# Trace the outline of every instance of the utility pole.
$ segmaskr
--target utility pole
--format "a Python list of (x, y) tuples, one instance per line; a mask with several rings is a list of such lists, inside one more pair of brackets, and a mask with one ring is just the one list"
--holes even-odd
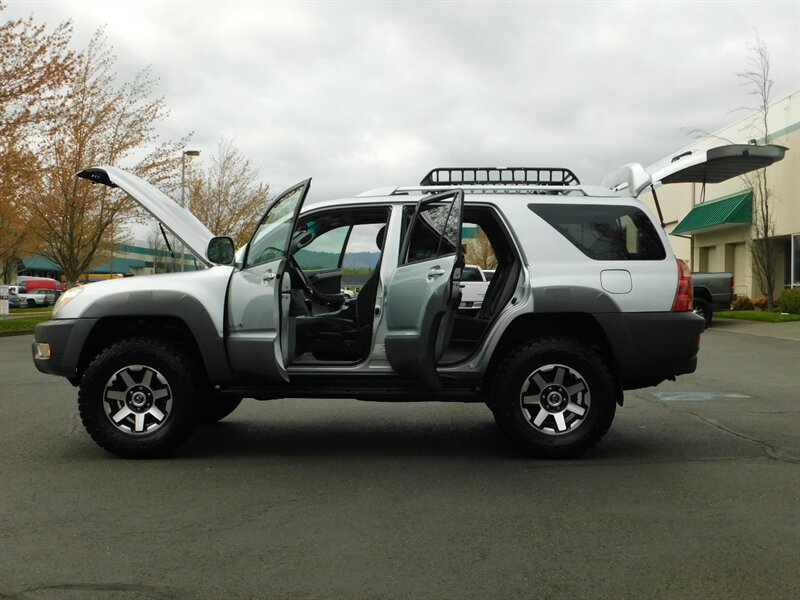
[[(181, 158), (181, 207), (185, 209), (185, 170), (186, 158), (187, 156), (192, 157), (199, 156), (200, 152), (199, 150), (183, 150)], [(179, 255), (180, 259), (180, 271), (185, 271), (185, 262), (184, 258), (185, 248), (181, 242)]]

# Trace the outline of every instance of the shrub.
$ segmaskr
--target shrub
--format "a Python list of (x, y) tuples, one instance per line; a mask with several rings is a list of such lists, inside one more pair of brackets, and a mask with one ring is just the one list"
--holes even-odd
[(778, 297), (778, 304), (782, 311), (791, 314), (800, 314), (800, 288), (784, 289)]
[(749, 310), (753, 310), (754, 308), (752, 301), (746, 296), (738, 296), (733, 302), (731, 306), (731, 310), (736, 311)]
[(768, 310), (768, 302), (766, 297), (762, 297), (752, 302), (754, 308), (758, 310)]

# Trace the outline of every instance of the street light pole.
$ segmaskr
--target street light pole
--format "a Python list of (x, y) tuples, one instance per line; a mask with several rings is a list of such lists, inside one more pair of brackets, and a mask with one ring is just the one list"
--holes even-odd
[[(181, 207), (185, 209), (185, 165), (187, 156), (192, 157), (199, 156), (200, 151), (196, 150), (183, 150), (181, 157)], [(185, 250), (182, 242), (180, 245), (180, 259), (181, 271), (185, 270), (184, 254)]]

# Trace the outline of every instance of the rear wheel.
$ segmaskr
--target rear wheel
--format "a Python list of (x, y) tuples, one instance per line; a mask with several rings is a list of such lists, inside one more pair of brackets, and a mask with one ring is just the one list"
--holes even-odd
[(615, 384), (609, 369), (596, 349), (584, 343), (564, 338), (547, 338), (520, 346), (508, 355), (494, 377), (491, 401), (494, 417), (500, 428), (517, 448), (527, 455), (546, 458), (566, 458), (576, 456), (596, 444), (608, 430), (615, 414), (617, 393)]
[(152, 458), (166, 455), (187, 439), (193, 431), (196, 425), (201, 374), (194, 363), (178, 346), (156, 339), (141, 337), (122, 340), (106, 348), (96, 356), (83, 375), (79, 389), (78, 402), (80, 415), (85, 428), (95, 442), (108, 451), (124, 458)]
[(35, 308), (37, 306), (36, 301), (32, 299), (28, 299), (27, 302), (27, 307), (31, 308)]

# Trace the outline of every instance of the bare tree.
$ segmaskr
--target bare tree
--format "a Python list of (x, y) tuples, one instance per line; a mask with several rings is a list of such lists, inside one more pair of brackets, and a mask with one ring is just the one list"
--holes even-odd
[[(774, 214), (772, 210), (772, 194), (768, 184), (766, 167), (742, 177), (753, 191), (753, 211), (751, 237), (748, 246), (761, 293), (766, 297), (768, 308), (772, 308), (774, 303), (774, 289), (776, 281), (775, 261), (776, 253), (773, 239), (775, 232)], [(758, 132), (766, 144), (769, 140), (768, 117), (773, 81), (770, 77), (770, 59), (766, 43), (758, 37), (750, 49), (747, 69), (737, 75), (748, 89), (748, 93), (757, 100), (754, 106), (744, 107), (758, 114), (757, 126)]]
[(231, 142), (223, 137), (220, 140), (216, 154), (211, 157), (211, 166), (205, 171), (191, 169), (186, 176), (190, 211), (213, 232), (218, 235), (230, 235), (238, 245), (247, 241), (258, 219), (266, 209), (269, 191), (269, 186), (258, 181), (259, 173)]
[[(772, 194), (768, 184), (767, 172), (765, 168), (740, 176), (741, 181), (753, 191), (753, 208), (752, 225), (746, 240), (761, 293), (766, 297), (769, 309), (774, 306), (774, 289), (777, 277), (775, 267), (776, 250), (772, 239), (775, 233), (774, 215), (772, 211)], [(757, 115), (754, 129), (749, 133), (758, 141), (769, 142), (768, 116), (774, 82), (770, 77), (770, 60), (767, 44), (757, 35), (755, 43), (751, 45), (747, 68), (736, 75), (756, 100), (753, 105), (740, 107), (736, 110), (744, 110)], [(699, 128), (691, 128), (686, 132), (694, 137), (707, 137), (731, 144), (736, 142)]]

